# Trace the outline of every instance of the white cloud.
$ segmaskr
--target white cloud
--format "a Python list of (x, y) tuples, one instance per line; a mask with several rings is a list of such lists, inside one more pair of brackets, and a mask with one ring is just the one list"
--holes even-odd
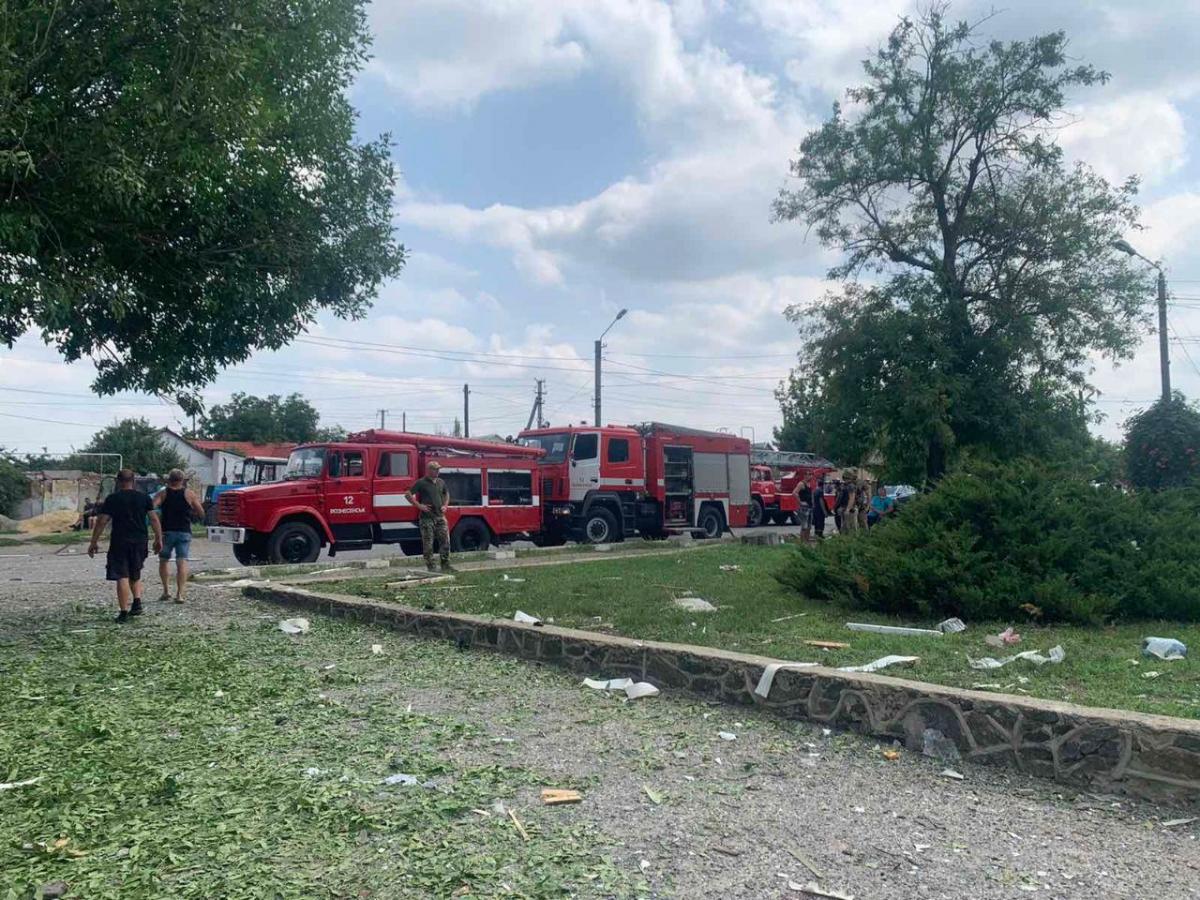
[(1170, 195), (1144, 207), (1142, 221), (1146, 231), (1130, 238), (1142, 254), (1150, 258), (1162, 258), (1167, 260), (1169, 265), (1177, 266), (1184, 262), (1183, 257), (1191, 257), (1191, 272), (1200, 272), (1200, 258), (1195, 249), (1200, 241), (1200, 192), (1186, 191)]
[(1068, 158), (1082, 159), (1110, 181), (1117, 183), (1134, 174), (1140, 174), (1146, 184), (1153, 185), (1162, 182), (1182, 168), (1186, 162), (1187, 134), (1183, 117), (1173, 103), (1159, 95), (1128, 94), (1117, 98), (1078, 106), (1068, 112), (1076, 119), (1060, 131), (1059, 139)]

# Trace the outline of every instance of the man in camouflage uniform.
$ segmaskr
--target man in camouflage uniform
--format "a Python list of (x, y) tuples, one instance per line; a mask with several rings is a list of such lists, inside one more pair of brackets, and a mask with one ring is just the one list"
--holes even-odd
[(406, 493), (407, 499), (420, 510), (419, 524), (425, 561), (428, 570), (435, 571), (434, 558), (434, 541), (438, 542), (440, 553), (441, 569), (446, 572), (453, 571), (450, 562), (450, 540), (444, 508), (449, 505), (449, 494), (446, 485), (438, 476), (440, 465), (432, 461), (426, 465), (426, 475), (416, 481)]

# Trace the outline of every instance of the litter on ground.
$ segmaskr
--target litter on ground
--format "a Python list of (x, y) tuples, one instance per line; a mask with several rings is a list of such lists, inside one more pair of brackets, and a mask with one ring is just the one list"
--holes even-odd
[(279, 630), (287, 634), (305, 634), (309, 632), (311, 626), (309, 620), (305, 618), (294, 618), (283, 620), (279, 623)]
[(952, 769), (947, 768), (940, 772), (941, 776), (955, 780), (964, 780), (964, 776), (960, 773)]
[(502, 580), (507, 582), (518, 583), (523, 583), (527, 580), (523, 578), (510, 577), (506, 572), (502, 576)]
[(895, 665), (910, 666), (918, 662), (920, 657), (911, 656), (889, 655), (859, 666), (838, 667), (838, 671), (857, 673), (872, 673)]
[(1176, 660), (1185, 658), (1187, 654), (1187, 646), (1182, 642), (1174, 639), (1154, 637), (1143, 638), (1142, 649), (1143, 656), (1154, 657), (1164, 660)]
[(773, 623), (778, 623), (795, 619), (797, 618), (806, 617), (809, 613), (799, 613), (775, 618), (770, 621)]
[(643, 790), (646, 795), (654, 805), (661, 805), (664, 801), (665, 798), (663, 794), (648, 786), (643, 785)]
[(772, 663), (767, 665), (755, 689), (754, 694), (764, 699), (768, 698), (776, 673), (782, 669), (801, 669), (813, 667), (818, 663), (801, 662), (803, 663)]
[(901, 755), (898, 750), (890, 749), (882, 751), (883, 759), (890, 761), (895, 761), (899, 760)]
[(1195, 822), (1200, 821), (1200, 817), (1190, 817), (1186, 818), (1182, 818), (1169, 820), (1162, 823), (1162, 827), (1167, 828), (1184, 826)]
[(966, 630), (966, 624), (959, 618), (953, 617), (945, 620), (936, 626), (938, 630), (944, 633), (959, 633)]
[(417, 786), (418, 780), (415, 776), (405, 773), (397, 773), (386, 777), (383, 781), (383, 784), (391, 786)]
[(723, 731), (718, 731), (718, 738), (723, 741), (730, 742), (737, 740), (737, 735), (731, 732)]
[(383, 653), (383, 645), (377, 643), (371, 645), (371, 651), (373, 655), (378, 655)]
[(985, 641), (989, 646), (1002, 647), (1018, 643), (1021, 641), (1021, 635), (1015, 632), (1013, 628), (1009, 627), (1004, 631), (997, 635), (989, 635), (985, 637)]
[(541, 797), (543, 804), (549, 806), (578, 803), (582, 801), (582, 796), (578, 791), (562, 789), (547, 789), (541, 790)]
[(720, 571), (735, 572), (740, 571), (741, 567), (740, 565), (732, 564), (724, 564), (719, 566)]
[(1061, 663), (1065, 658), (1065, 651), (1060, 645), (1053, 648), (1045, 656), (1036, 651), (1028, 651), (1000, 659), (989, 657), (975, 659), (968, 657), (968, 663), (972, 669), (993, 669), (1000, 668), (1016, 660), (1027, 660), (1039, 666), (1049, 663), (1054, 664)]
[(538, 626), (542, 624), (541, 620), (522, 611), (517, 610), (513, 618), (513, 621), (524, 624)]
[(791, 890), (817, 897), (826, 898), (829, 900), (854, 900), (854, 896), (834, 890), (826, 890), (817, 882), (810, 882), (804, 885), (789, 880), (788, 885)]
[(0, 783), (0, 791), (6, 791), (27, 786), (31, 786), (36, 784), (43, 780), (44, 776), (39, 776), (29, 779), (16, 782), (4, 783)]
[(936, 630), (897, 626), (881, 625), (870, 623), (857, 623), (849, 622), (845, 624), (849, 630), (896, 635), (919, 636), (934, 636), (941, 637), (943, 632)]
[(805, 640), (803, 644), (823, 649), (846, 649), (851, 646), (849, 643), (833, 641), (819, 640)]
[(702, 598), (689, 596), (674, 598), (673, 602), (677, 606), (685, 610), (693, 612), (711, 612), (716, 611), (717, 607)]
[(634, 682), (629, 678), (625, 678), (605, 680), (599, 680), (587, 678), (583, 681), (582, 685), (597, 690), (622, 691), (626, 694), (627, 699), (634, 700), (646, 697), (654, 696), (660, 693), (659, 688), (648, 682)]

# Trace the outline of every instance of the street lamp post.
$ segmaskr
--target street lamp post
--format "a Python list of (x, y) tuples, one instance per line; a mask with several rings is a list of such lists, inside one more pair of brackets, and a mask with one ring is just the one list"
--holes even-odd
[(1161, 265), (1143, 256), (1126, 240), (1115, 240), (1112, 245), (1115, 249), (1142, 260), (1157, 271), (1158, 326), (1162, 396), (1164, 402), (1169, 402), (1171, 397), (1170, 368), (1167, 329), (1167, 291), (1165, 275)]
[(594, 423), (598, 428), (601, 424), (601, 363), (603, 340), (610, 329), (629, 312), (626, 308), (622, 308), (611, 323), (594, 343)]

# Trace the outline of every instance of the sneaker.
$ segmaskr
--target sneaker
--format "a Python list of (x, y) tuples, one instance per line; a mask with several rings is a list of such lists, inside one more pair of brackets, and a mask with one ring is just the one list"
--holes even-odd
[(120, 610), (117, 616), (114, 621), (119, 624), (126, 623), (130, 614), (125, 610)]
[(159, 602), (167, 602), (171, 599), (170, 595), (167, 591), (163, 591), (159, 598), (158, 597)]
[(173, 603), (178, 604), (182, 604), (185, 602), (183, 598), (175, 595)]
[(129, 614), (132, 616), (138, 616), (143, 614), (143, 609), (141, 599), (135, 599), (132, 604)]

